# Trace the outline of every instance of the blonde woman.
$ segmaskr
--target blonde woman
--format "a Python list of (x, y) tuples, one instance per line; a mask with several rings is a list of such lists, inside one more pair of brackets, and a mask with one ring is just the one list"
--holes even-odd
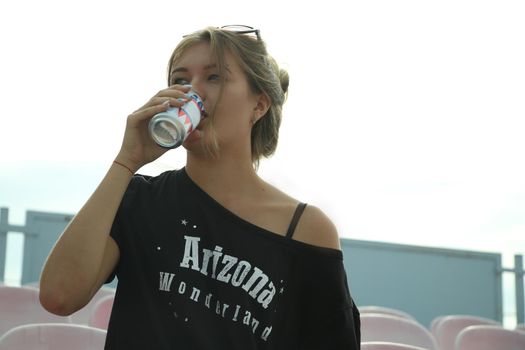
[[(321, 210), (289, 196), (260, 178), (257, 173), (258, 160), (273, 154), (277, 145), (282, 108), (288, 90), (288, 76), (269, 55), (257, 29), (241, 26), (207, 28), (184, 37), (172, 54), (168, 67), (168, 88), (161, 90), (142, 107), (129, 116), (122, 147), (101, 183), (61, 236), (46, 262), (41, 278), (41, 303), (49, 312), (67, 316), (86, 305), (101, 286), (118, 276), (118, 285), (107, 336), (106, 349), (358, 349), (360, 345), (359, 313), (349, 293), (338, 234), (332, 222)], [(182, 106), (191, 87), (202, 99), (207, 113), (183, 144), (187, 154), (186, 167), (153, 177), (135, 174), (138, 169), (162, 155), (167, 150), (155, 145), (148, 133), (148, 122), (156, 114), (172, 106)]]

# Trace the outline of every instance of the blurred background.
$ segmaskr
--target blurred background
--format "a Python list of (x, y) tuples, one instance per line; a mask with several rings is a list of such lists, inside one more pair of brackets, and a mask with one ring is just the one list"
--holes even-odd
[[(334, 1), (296, 3), (271, 0), (263, 2), (225, 1), (174, 2), (170, 1), (82, 1), (78, 2), (22, 0), (1, 2), (0, 6), (0, 207), (8, 207), (10, 224), (23, 224), (27, 209), (74, 214), (97, 186), (120, 147), (127, 115), (138, 108), (166, 84), (166, 65), (172, 50), (183, 35), (209, 25), (246, 24), (259, 28), (270, 52), (290, 74), (290, 86), (276, 156), (261, 162), (260, 175), (298, 199), (319, 206), (334, 220), (342, 238), (501, 253), (504, 267), (512, 264), (514, 254), (525, 254), (525, 136), (525, 21), (525, 3), (518, 1)], [(5, 284), (20, 284), (22, 234), (13, 232), (8, 234)], [(185, 166), (185, 151), (177, 148), (141, 170), (145, 175)], [(506, 324), (514, 322), (514, 279), (504, 277), (504, 301)]]

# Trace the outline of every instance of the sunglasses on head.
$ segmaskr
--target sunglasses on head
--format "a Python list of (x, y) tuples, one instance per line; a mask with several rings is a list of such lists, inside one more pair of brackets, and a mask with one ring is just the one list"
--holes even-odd
[(259, 29), (256, 29), (250, 26), (244, 25), (227, 25), (225, 26), (219, 27), (219, 29), (224, 30), (230, 31), (239, 34), (244, 34), (248, 35), (251, 34), (255, 36), (259, 41), (260, 39), (260, 33)]
[[(259, 29), (256, 29), (250, 26), (244, 25), (227, 25), (219, 27), (218, 28), (218, 29), (232, 32), (237, 34), (248, 35), (252, 36), (258, 40), (260, 40), (260, 33)], [(189, 35), (185, 35), (182, 37), (186, 37)]]

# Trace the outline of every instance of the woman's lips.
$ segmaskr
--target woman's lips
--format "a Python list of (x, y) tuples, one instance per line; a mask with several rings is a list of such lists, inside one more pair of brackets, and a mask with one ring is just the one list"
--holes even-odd
[(201, 130), (203, 125), (203, 121), (208, 117), (207, 113), (204, 112), (200, 121), (196, 129)]

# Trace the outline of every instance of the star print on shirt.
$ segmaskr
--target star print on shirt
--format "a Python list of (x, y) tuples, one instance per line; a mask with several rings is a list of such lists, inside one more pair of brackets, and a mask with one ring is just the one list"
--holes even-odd
[(185, 226), (187, 225), (188, 221), (187, 222), (184, 218), (182, 221), (181, 219), (181, 223)]

